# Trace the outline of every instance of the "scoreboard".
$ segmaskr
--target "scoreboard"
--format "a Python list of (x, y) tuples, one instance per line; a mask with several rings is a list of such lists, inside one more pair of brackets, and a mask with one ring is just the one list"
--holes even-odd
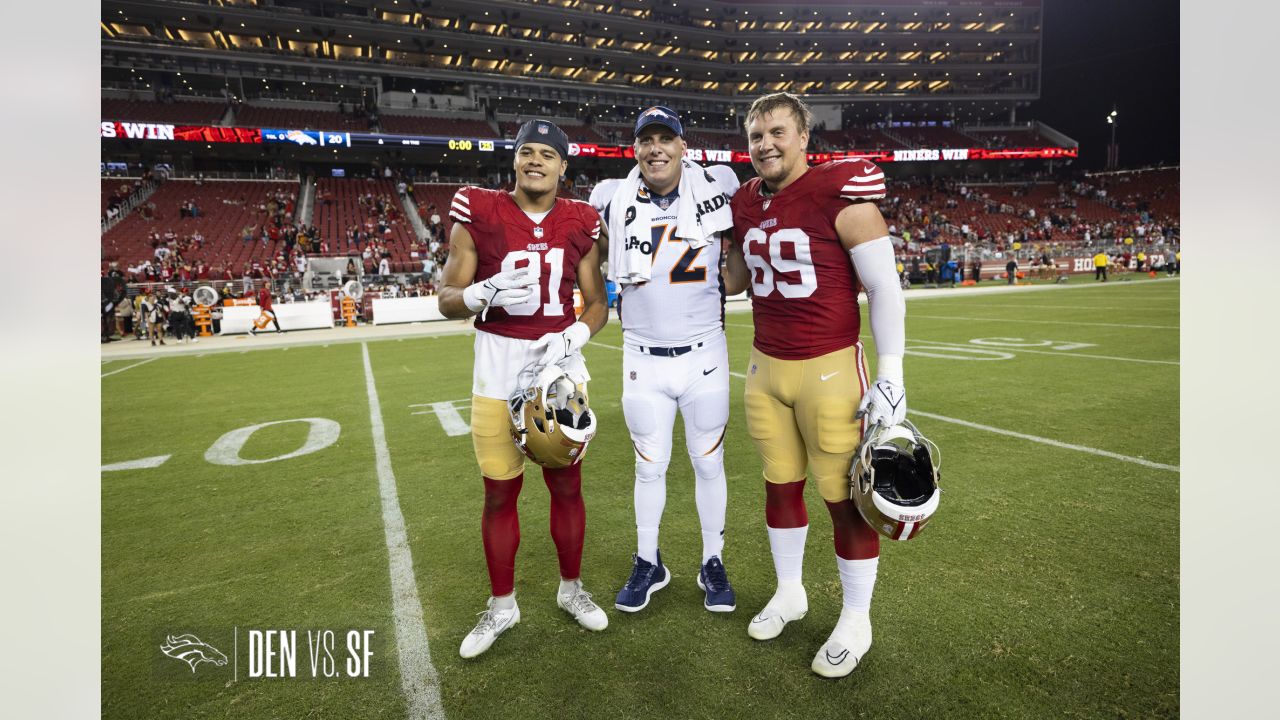
[[(105, 139), (251, 144), (293, 144), (301, 147), (330, 148), (392, 148), (417, 147), (481, 153), (514, 152), (515, 140), (487, 138), (397, 135), (323, 130), (197, 126), (115, 121), (101, 121), (100, 138)], [(978, 148), (932, 148), (866, 151), (850, 150), (809, 154), (809, 162), (818, 163), (840, 159), (863, 158), (879, 163), (899, 162), (1033, 159), (1064, 159), (1078, 157), (1078, 147), (1027, 147), (998, 149)], [(569, 156), (609, 159), (634, 159), (633, 149), (629, 146), (569, 143)], [(691, 148), (685, 153), (693, 162), (750, 163), (749, 153), (741, 151)]]

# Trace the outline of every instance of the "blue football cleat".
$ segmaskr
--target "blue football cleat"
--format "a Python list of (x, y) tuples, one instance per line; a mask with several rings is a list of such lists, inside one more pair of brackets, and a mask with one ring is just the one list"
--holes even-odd
[(638, 612), (646, 607), (651, 596), (670, 582), (670, 574), (662, 563), (659, 550), (656, 564), (650, 563), (637, 555), (633, 555), (633, 567), (632, 572), (626, 584), (617, 594), (615, 605), (617, 609), (626, 612)]
[(718, 556), (712, 556), (700, 569), (697, 584), (706, 594), (704, 605), (711, 612), (732, 612), (736, 607), (736, 598), (735, 593), (727, 577), (726, 569)]

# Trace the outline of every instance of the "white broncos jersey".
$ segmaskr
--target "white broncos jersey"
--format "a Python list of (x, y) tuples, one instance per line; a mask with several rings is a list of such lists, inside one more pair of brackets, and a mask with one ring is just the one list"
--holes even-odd
[[(679, 204), (686, 201), (672, 193), (669, 197), (650, 196), (648, 200), (653, 203), (650, 256), (653, 263), (650, 282), (619, 285), (618, 311), (625, 341), (644, 346), (684, 346), (724, 333), (724, 286), (721, 274), (722, 241), (718, 236), (702, 248), (692, 248), (686, 240), (675, 236)], [(601, 182), (592, 192), (593, 201), (599, 198), (603, 207), (601, 214), (607, 228), (612, 209), (610, 202), (621, 180), (613, 179)]]

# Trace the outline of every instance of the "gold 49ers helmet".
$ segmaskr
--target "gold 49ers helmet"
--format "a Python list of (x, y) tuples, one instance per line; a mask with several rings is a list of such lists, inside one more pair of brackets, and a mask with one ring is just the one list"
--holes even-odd
[(900, 424), (889, 426), (877, 423), (869, 429), (857, 451), (850, 473), (852, 499), (866, 522), (884, 537), (894, 540), (908, 540), (919, 535), (938, 509), (940, 492), (938, 484), (940, 456), (937, 446), (923, 436), (911, 422), (904, 420)]
[(509, 401), (512, 437), (517, 447), (528, 457), (543, 467), (554, 469), (567, 467), (580, 461), (596, 431), (596, 418), (589, 408), (585, 396), (563, 369), (553, 364), (541, 369), (531, 382), (522, 382)]

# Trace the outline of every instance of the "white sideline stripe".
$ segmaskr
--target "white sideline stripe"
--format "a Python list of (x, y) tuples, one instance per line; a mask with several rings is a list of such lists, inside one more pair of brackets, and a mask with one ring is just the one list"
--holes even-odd
[(461, 416), (456, 408), (450, 402), (432, 403), (432, 408), (445, 431), (447, 436), (453, 437), (470, 434), (470, 426)]
[(380, 493), (386, 545), (388, 549), (396, 641), (402, 689), (407, 702), (407, 717), (414, 719), (424, 718), (444, 720), (445, 714), (441, 703), (438, 673), (431, 662), (428, 640), (403, 515), (399, 505), (395, 478), (391, 464), (374, 376), (366, 342), (361, 342)]
[[(1066, 443), (1051, 439), (1003, 429), (940, 415), (909, 409), (908, 413), (971, 428), (1031, 441), (1064, 449), (1072, 450), (1109, 458), (1157, 469), (1180, 472), (1180, 467), (1158, 463), (1141, 458), (1128, 456), (1104, 450)], [(731, 376), (746, 380), (746, 374), (730, 371)], [(593, 344), (620, 350), (620, 348), (592, 341)]]
[(908, 410), (911, 414), (949, 423), (1052, 446), (1118, 460), (1157, 469), (1180, 472), (1179, 466), (1158, 463), (1141, 458), (1124, 455), (1104, 450), (1078, 445), (985, 425), (917, 410)]
[[(428, 403), (409, 404), (408, 407), (432, 407), (440, 403), (433, 402)], [(440, 401), (442, 402), (452, 404), (465, 402), (470, 403), (473, 398), (469, 397), (464, 399), (445, 401)]]
[(155, 356), (130, 365), (108, 372), (104, 373), (99, 377), (104, 378), (110, 376), (153, 361), (157, 359)]
[(1050, 351), (1010, 346), (1000, 346), (994, 345), (982, 346), (966, 343), (954, 343), (926, 340), (909, 339), (908, 341), (916, 344), (949, 348), (962, 348), (971, 349), (980, 347), (991, 350), (996, 350), (1013, 354), (1026, 353), (1092, 359), (1132, 362), (1147, 364), (1159, 364), (1179, 366), (1180, 361), (1170, 361), (1087, 354), (1064, 351)]
[(1136, 312), (1169, 310), (1178, 311), (1177, 304), (1167, 303), (1156, 306), (1108, 306), (1086, 305), (1046, 305), (1020, 304), (1012, 302), (1003, 304), (966, 302), (965, 306), (978, 307), (988, 307), (1004, 309), (1025, 309), (1023, 308), (1066, 310), (1102, 310)]
[(986, 318), (974, 317), (921, 315), (913, 313), (908, 313), (908, 318), (916, 318), (946, 320), (973, 321), (1000, 323), (1018, 323), (1064, 325), (1145, 329), (1180, 330), (1180, 326), (1127, 324), (1040, 320), (1027, 320), (1004, 318)]
[(100, 471), (105, 472), (139, 469), (147, 469), (157, 467), (169, 459), (172, 455), (163, 455), (110, 464), (101, 466)]

